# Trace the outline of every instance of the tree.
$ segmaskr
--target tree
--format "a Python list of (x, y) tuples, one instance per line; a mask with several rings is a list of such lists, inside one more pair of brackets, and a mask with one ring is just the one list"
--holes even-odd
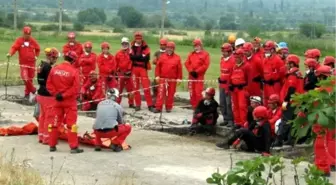
[(304, 23), (299, 26), (300, 30), (300, 33), (308, 37), (313, 38), (315, 37), (320, 38), (326, 31), (325, 25), (320, 24), (316, 23)]
[(236, 24), (234, 19), (232, 19), (232, 16), (227, 16), (227, 15), (225, 16), (221, 16), (219, 21), (219, 25), (220, 29), (224, 29), (235, 30), (237, 29), (237, 24)]
[(106, 20), (106, 15), (103, 9), (93, 8), (89, 8), (91, 9), (88, 9), (81, 11), (77, 14), (77, 18), (79, 22), (83, 23), (96, 24), (101, 24), (105, 22)]
[(248, 33), (250, 37), (255, 37), (260, 35), (261, 30), (260, 26), (256, 25), (250, 25), (249, 27), (248, 25), (247, 33)]
[(83, 31), (85, 27), (84, 25), (79, 22), (74, 22), (73, 25), (73, 29), (76, 31)]
[(184, 23), (185, 26), (191, 28), (200, 28), (201, 26), (200, 21), (197, 17), (193, 16), (187, 16)]
[(120, 16), (121, 19), (123, 23), (124, 24), (128, 27), (132, 28), (139, 27), (143, 27), (144, 25), (144, 21), (143, 14), (135, 9), (134, 7), (130, 6), (124, 6), (119, 8), (118, 13), (117, 15)]
[(110, 21), (109, 19), (106, 23), (106, 25), (113, 27), (122, 27), (124, 26), (120, 17), (119, 16), (115, 16), (117, 17), (113, 17)]
[[(71, 20), (69, 16), (63, 12), (62, 13), (62, 21), (65, 22), (71, 22)], [(59, 12), (56, 12), (55, 16), (52, 17), (52, 21), (58, 22), (59, 20)]]

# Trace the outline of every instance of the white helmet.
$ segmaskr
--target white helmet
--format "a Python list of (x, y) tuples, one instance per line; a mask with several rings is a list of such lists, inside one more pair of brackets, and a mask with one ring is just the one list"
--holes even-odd
[(255, 102), (261, 104), (261, 98), (258, 96), (251, 96), (250, 99), (251, 102)]
[(113, 89), (108, 89), (106, 93), (107, 98), (119, 98), (119, 90), (115, 88), (111, 88)]
[(236, 47), (245, 43), (244, 39), (240, 38), (238, 38), (235, 42), (235, 47)]
[(127, 37), (123, 37), (121, 40), (121, 43), (129, 43), (129, 39)]

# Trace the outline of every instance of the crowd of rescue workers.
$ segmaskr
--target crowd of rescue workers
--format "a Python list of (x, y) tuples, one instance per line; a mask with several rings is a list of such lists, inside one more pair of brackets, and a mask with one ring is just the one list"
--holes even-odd
[[(83, 111), (97, 110), (96, 119), (93, 127), (96, 138), (96, 151), (101, 151), (101, 138), (114, 138), (111, 146), (112, 150), (118, 152), (123, 150), (122, 144), (131, 131), (131, 126), (123, 121), (123, 110), (120, 104), (122, 97), (120, 93), (128, 95), (128, 106), (136, 111), (141, 110), (141, 91), (143, 91), (149, 112), (161, 113), (164, 105), (166, 113), (172, 112), (174, 105), (174, 96), (177, 86), (183, 79), (183, 67), (180, 56), (175, 52), (176, 46), (174, 42), (164, 39), (160, 39), (160, 48), (154, 55), (154, 59), (150, 63), (150, 56), (151, 52), (141, 32), (135, 32), (133, 42), (124, 36), (121, 40), (121, 49), (113, 56), (109, 42), (101, 43), (101, 53), (97, 54), (92, 51), (92, 43), (88, 41), (83, 44), (77, 41), (75, 33), (71, 32), (67, 34), (68, 41), (63, 47), (62, 54), (55, 48), (51, 47), (44, 50), (46, 57), (36, 69), (36, 61), (40, 51), (39, 43), (31, 36), (31, 28), (23, 27), (23, 37), (17, 38), (6, 56), (11, 57), (18, 51), (21, 77), (25, 84), (25, 98), (32, 99), (36, 98), (40, 112), (36, 117), (39, 123), (39, 143), (48, 144), (51, 152), (56, 150), (58, 134), (58, 128), (64, 124), (68, 129), (68, 140), (72, 153), (82, 153), (82, 149), (78, 148), (77, 129), (77, 107), (79, 99)], [(322, 61), (321, 52), (317, 49), (308, 49), (305, 53), (304, 64), (307, 70), (305, 76), (300, 73), (300, 57), (289, 52), (289, 48), (285, 42), (276, 43), (270, 40), (263, 43), (261, 39), (257, 37), (250, 42), (246, 42), (241, 38), (236, 39), (234, 35), (230, 35), (219, 51), (221, 54), (218, 84), (220, 104), (215, 101), (215, 88), (210, 87), (206, 88), (204, 98), (202, 93), (206, 79), (205, 75), (210, 65), (210, 55), (203, 47), (201, 39), (194, 39), (193, 48), (184, 63), (188, 76), (188, 88), (190, 95), (190, 103), (194, 111), (193, 117), (191, 121), (190, 134), (203, 133), (210, 135), (215, 133), (215, 127), (219, 116), (217, 109), (219, 108), (224, 121), (219, 125), (232, 128), (234, 134), (226, 142), (216, 144), (221, 148), (239, 148), (246, 151), (270, 154), (270, 148), (285, 145), (293, 145), (294, 139), (291, 135), (291, 125), (287, 123), (296, 116), (294, 112), (295, 107), (290, 104), (293, 93), (303, 93), (316, 88), (319, 80), (325, 79), (333, 74), (335, 63), (335, 58), (327, 55)], [(148, 73), (154, 65), (155, 77), (152, 83)], [(64, 62), (53, 66), (61, 54), (64, 58)], [(35, 88), (33, 82), (36, 71), (39, 88)], [(335, 145), (334, 139), (330, 139), (331, 147)], [(303, 143), (307, 138), (299, 138), (299, 142)], [(328, 167), (335, 166), (334, 162), (329, 162)], [(321, 150), (326, 150), (324, 146), (319, 146)], [(327, 173), (327, 168), (319, 167)], [(155, 102), (151, 99), (154, 92)], [(95, 69), (98, 65), (98, 75)]]

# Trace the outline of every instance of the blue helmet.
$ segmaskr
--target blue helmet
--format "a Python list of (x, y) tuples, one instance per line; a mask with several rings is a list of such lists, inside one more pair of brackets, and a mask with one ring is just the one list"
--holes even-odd
[(287, 43), (285, 42), (280, 42), (279, 44), (278, 42), (278, 47), (279, 49), (288, 48)]

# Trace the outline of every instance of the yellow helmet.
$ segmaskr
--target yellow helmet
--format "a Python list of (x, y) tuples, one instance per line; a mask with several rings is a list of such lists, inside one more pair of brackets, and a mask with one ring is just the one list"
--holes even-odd
[(236, 36), (232, 34), (228, 36), (228, 41), (230, 44), (234, 44), (236, 40)]
[(51, 52), (52, 48), (48, 48), (50, 47), (44, 49), (45, 55), (47, 55)]

